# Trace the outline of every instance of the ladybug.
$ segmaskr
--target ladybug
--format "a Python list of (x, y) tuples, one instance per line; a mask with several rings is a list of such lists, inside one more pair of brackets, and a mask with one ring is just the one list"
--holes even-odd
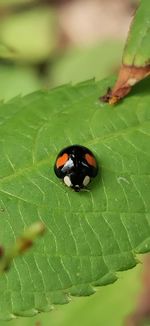
[(79, 145), (72, 145), (61, 150), (57, 157), (55, 162), (54, 169), (55, 173), (58, 178), (62, 179), (65, 184), (69, 187), (70, 187), (77, 192), (84, 188), (90, 183), (91, 179), (92, 178), (96, 177), (96, 176), (98, 172), (98, 167), (95, 156), (93, 154), (89, 149), (83, 146)]

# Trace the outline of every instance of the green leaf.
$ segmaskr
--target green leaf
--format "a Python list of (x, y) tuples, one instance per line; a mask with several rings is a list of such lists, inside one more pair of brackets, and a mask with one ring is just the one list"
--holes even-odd
[(1, 322), (1, 326), (33, 326), (38, 325), (65, 326), (77, 326), (75, 325), (81, 326), (85, 325), (88, 326), (95, 325), (93, 326), (105, 325), (118, 326), (123, 325), (126, 316), (128, 316), (135, 308), (140, 288), (140, 277), (141, 265), (138, 265), (136, 268), (125, 272), (122, 272), (117, 282), (106, 287), (102, 287), (94, 296), (77, 298), (73, 298), (73, 302), (71, 304), (62, 306), (50, 313), (44, 313), (32, 318), (18, 318), (14, 320), (9, 322), (9, 324), (5, 322)]
[(131, 26), (131, 30), (128, 37), (126, 44), (125, 50), (123, 56), (123, 64), (128, 65), (132, 65), (138, 67), (144, 67), (150, 64), (150, 11), (150, 2), (146, 0), (141, 0), (139, 7), (136, 13), (135, 17)]
[[(78, 296), (93, 294), (95, 286), (108, 284), (113, 282), (117, 279), (116, 272), (133, 267), (136, 263), (135, 253), (150, 251), (150, 203), (149, 198), (150, 176), (149, 168), (150, 164), (149, 145), (150, 109), (149, 80), (142, 83), (139, 90), (137, 86), (134, 94), (115, 107), (100, 103), (98, 97), (113, 81), (109, 79), (101, 82), (86, 82), (73, 87), (69, 86), (64, 86), (48, 92), (37, 92), (22, 98), (17, 98), (5, 104), (0, 104), (0, 148), (1, 152), (0, 171), (0, 241), (5, 245), (15, 240), (22, 230), (38, 219), (45, 223), (47, 232), (43, 240), (29, 253), (15, 261), (12, 269), (6, 276), (0, 279), (0, 318), (9, 319), (16, 315), (31, 316), (40, 311), (50, 310), (54, 304), (62, 304), (69, 301), (69, 294)], [(65, 146), (76, 143), (86, 145), (96, 154), (101, 170), (100, 174), (91, 184), (88, 192), (75, 193), (68, 188), (54, 175), (53, 166), (57, 153)]]

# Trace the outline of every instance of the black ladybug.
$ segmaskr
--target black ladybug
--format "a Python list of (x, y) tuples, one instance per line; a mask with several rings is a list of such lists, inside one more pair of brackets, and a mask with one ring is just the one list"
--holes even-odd
[(54, 167), (54, 170), (57, 177), (62, 179), (67, 186), (72, 188), (77, 192), (78, 192), (89, 184), (92, 178), (96, 177), (96, 176), (98, 172), (98, 166), (96, 160), (96, 159), (91, 151), (87, 148), (83, 146), (79, 145), (72, 145), (61, 150), (56, 159)]

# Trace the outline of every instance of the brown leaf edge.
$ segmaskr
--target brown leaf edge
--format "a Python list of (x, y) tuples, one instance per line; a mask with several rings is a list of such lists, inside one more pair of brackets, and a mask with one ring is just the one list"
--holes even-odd
[(127, 65), (122, 64), (122, 65), (119, 72), (118, 78), (113, 88), (108, 88), (108, 89), (105, 95), (100, 98), (101, 101), (105, 103), (114, 104), (115, 104), (120, 100), (126, 96), (131, 90), (133, 85), (137, 84), (136, 83), (150, 75), (150, 64), (144, 67), (127, 66)]

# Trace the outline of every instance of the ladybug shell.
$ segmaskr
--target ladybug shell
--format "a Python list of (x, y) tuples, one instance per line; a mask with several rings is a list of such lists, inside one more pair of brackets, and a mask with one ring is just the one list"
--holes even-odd
[(98, 166), (96, 160), (96, 159), (91, 151), (87, 148), (83, 146), (79, 145), (72, 145), (61, 150), (57, 157), (55, 162), (54, 169), (55, 173), (58, 178), (64, 179), (66, 176), (69, 177), (70, 182), (70, 186), (68, 183), (68, 186), (72, 187), (75, 191), (80, 191), (80, 189), (85, 187), (85, 181), (83, 180), (89, 180), (89, 181), (97, 175), (98, 171)]

